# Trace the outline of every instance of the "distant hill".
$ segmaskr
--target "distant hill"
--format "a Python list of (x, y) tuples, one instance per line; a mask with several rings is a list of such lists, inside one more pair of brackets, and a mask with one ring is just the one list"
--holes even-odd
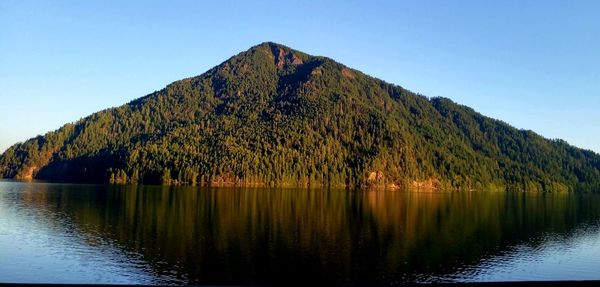
[(369, 76), (324, 57), (312, 56), (275, 43), (263, 43), (233, 57), (199, 76), (176, 81), (163, 89), (119, 107), (103, 110), (57, 130), (13, 146), (0, 156), (0, 174), (5, 178), (84, 182), (164, 184), (313, 186), (376, 186), (540, 191), (600, 191), (600, 155), (574, 147), (561, 140), (548, 140), (530, 131), (516, 129), (501, 121), (486, 117), (465, 106), (459, 105), (446, 98), (428, 98)]

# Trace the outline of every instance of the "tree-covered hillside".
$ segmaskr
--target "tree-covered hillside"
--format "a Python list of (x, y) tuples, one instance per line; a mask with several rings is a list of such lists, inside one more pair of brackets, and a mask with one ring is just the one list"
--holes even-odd
[(489, 118), (444, 98), (428, 98), (366, 75), (327, 58), (311, 56), (275, 43), (263, 43), (237, 55), (199, 76), (176, 81), (163, 89), (119, 107), (104, 110), (49, 133), (12, 146), (0, 158), (0, 176), (7, 178), (89, 182), (163, 184), (330, 186), (377, 186), (520, 190), (533, 191), (600, 191), (600, 156), (590, 151), (578, 149), (560, 140), (548, 140), (530, 131), (518, 130), (500, 121)]

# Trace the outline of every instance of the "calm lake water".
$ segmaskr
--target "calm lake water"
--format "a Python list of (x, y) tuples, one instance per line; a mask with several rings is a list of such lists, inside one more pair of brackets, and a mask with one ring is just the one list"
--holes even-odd
[(413, 193), (409, 192), (284, 189), (254, 189), (86, 185), (12, 182), (0, 181), (0, 282), (59, 283), (202, 284), (278, 284), (327, 283), (349, 285), (365, 283), (387, 285), (403, 282), (600, 279), (600, 196), (592, 195), (455, 192)]

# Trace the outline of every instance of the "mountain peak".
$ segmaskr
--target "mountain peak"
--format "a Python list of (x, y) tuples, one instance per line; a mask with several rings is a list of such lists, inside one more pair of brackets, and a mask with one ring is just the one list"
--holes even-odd
[(274, 42), (268, 41), (252, 46), (250, 49), (247, 50), (260, 49), (277, 50), (281, 50), (289, 52), (289, 51), (293, 51), (293, 49), (285, 45)]
[(298, 51), (292, 49), (284, 45), (273, 42), (263, 42), (249, 49), (247, 52), (255, 51), (259, 51), (263, 53), (269, 57), (272, 61), (275, 66), (279, 69), (283, 69), (289, 65), (298, 65), (303, 64), (305, 60), (309, 57), (308, 55)]

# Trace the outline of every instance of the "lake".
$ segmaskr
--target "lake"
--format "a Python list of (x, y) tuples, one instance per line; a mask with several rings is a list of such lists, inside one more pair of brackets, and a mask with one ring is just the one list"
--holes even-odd
[(337, 285), (371, 284), (388, 285), (405, 282), (464, 282), (479, 281), (600, 279), (600, 200), (600, 196), (588, 194), (553, 194), (478, 192), (349, 191), (343, 190), (179, 187), (88, 185), (0, 181), (0, 282), (57, 283), (200, 284), (286, 284), (327, 283)]

